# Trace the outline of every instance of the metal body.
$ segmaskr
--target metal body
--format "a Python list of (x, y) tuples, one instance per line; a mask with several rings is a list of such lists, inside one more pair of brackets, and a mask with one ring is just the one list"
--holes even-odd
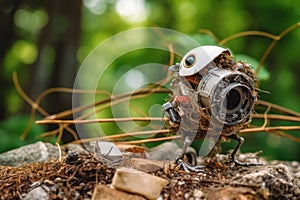
[(198, 86), (197, 90), (202, 105), (209, 107), (212, 116), (220, 122), (229, 125), (233, 125), (237, 124), (242, 123), (248, 120), (254, 105), (255, 97), (252, 92), (254, 89), (253, 83), (247, 78), (247, 76), (241, 73), (223, 69), (215, 68), (209, 71), (201, 80)]
[[(178, 126), (178, 131), (183, 137), (183, 144), (182, 153), (178, 156), (177, 163), (187, 171), (199, 171), (203, 170), (203, 166), (190, 166), (183, 161), (183, 158), (187, 149), (196, 137), (192, 134), (198, 134), (203, 136), (203, 131), (200, 127), (209, 126), (214, 128), (214, 124), (223, 124), (229, 130), (234, 130), (230, 127), (237, 127), (237, 131), (233, 132), (229, 132), (223, 135), (224, 137), (238, 141), (238, 144), (231, 155), (234, 164), (250, 166), (255, 164), (251, 163), (241, 163), (234, 158), (244, 140), (242, 137), (238, 136), (239, 128), (248, 122), (256, 100), (255, 83), (255, 74), (248, 64), (240, 62), (235, 63), (230, 51), (221, 47), (215, 46), (200, 46), (188, 52), (182, 59), (180, 63), (170, 67), (170, 71), (175, 71), (179, 74), (174, 81), (176, 80), (176, 84), (172, 84), (174, 88), (173, 97), (170, 101), (164, 104), (163, 107), (169, 117), (170, 121)], [(183, 110), (190, 102), (192, 110)], [(200, 114), (202, 110), (207, 110), (210, 116), (204, 116), (203, 112)], [(220, 125), (216, 125), (216, 130), (225, 131), (220, 129)], [(184, 122), (187, 119), (192, 122)], [(195, 112), (200, 113), (196, 116)], [(210, 122), (204, 121), (210, 119)], [(190, 97), (190, 101), (186, 100)], [(200, 124), (204, 122), (207, 124)]]

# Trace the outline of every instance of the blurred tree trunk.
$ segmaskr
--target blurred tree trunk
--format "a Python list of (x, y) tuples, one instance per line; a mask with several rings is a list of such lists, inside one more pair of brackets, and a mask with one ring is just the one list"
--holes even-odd
[(6, 110), (5, 103), (6, 105), (6, 91), (9, 89), (5, 87), (5, 86), (9, 85), (7, 77), (4, 77), (3, 72), (4, 62), (4, 58), (7, 52), (10, 48), (13, 42), (15, 35), (13, 29), (14, 25), (13, 18), (16, 11), (21, 1), (19, 0), (15, 0), (13, 1), (1, 1), (0, 4), (0, 36), (1, 40), (0, 49), (0, 120), (4, 119), (5, 118), (7, 113)]
[[(41, 32), (38, 43), (38, 50), (39, 54), (37, 59), (32, 68), (31, 78), (29, 82), (28, 90), (31, 97), (36, 98), (43, 90), (53, 87), (68, 87), (72, 89), (78, 64), (77, 59), (77, 52), (79, 44), (79, 39), (80, 31), (82, 0), (65, 0), (63, 1), (48, 1), (46, 7), (49, 19), (48, 18), (48, 23)], [(47, 97), (45, 103), (43, 106), (48, 112), (53, 113), (66, 109), (71, 108), (72, 104), (71, 94), (59, 94), (54, 94)]]

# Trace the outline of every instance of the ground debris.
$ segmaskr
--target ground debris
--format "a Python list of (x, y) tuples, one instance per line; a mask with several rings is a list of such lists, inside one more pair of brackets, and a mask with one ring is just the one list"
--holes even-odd
[(130, 194), (113, 188), (109, 188), (105, 186), (101, 185), (96, 185), (95, 189), (94, 190), (92, 200), (130, 200), (146, 200), (145, 198), (139, 195), (134, 194)]
[(39, 186), (44, 186), (50, 188), (48, 192), (49, 196), (49, 199), (78, 199), (91, 198), (93, 189), (94, 189), (96, 182), (105, 185), (110, 184), (115, 171), (115, 169), (107, 167), (98, 162), (92, 155), (81, 155), (79, 155), (78, 162), (70, 164), (56, 160), (51, 161), (44, 163), (34, 163), (25, 165), (18, 167), (0, 167), (0, 182), (1, 200), (14, 199), (18, 199), (23, 197), (23, 194), (26, 194), (32, 190)]
[[(169, 183), (164, 187), (158, 199), (168, 199), (172, 200), (181, 199), (220, 199), (218, 195), (223, 194), (223, 198), (227, 195), (228, 199), (235, 199), (251, 199), (300, 199), (300, 177), (296, 175), (300, 172), (300, 167), (299, 162), (278, 162), (267, 163), (262, 166), (246, 167), (235, 167), (231, 169), (224, 164), (223, 160), (211, 159), (206, 159), (205, 164), (204, 172), (194, 173), (187, 173), (179, 169), (173, 163), (167, 168), (169, 169), (158, 167), (154, 170), (146, 171), (150, 174), (168, 180)], [(43, 163), (32, 163), (17, 167), (12, 167), (0, 166), (0, 182), (1, 200), (18, 199), (24, 199), (28, 193), (37, 188), (42, 188), (48, 195), (50, 199), (83, 199), (87, 200), (92, 198), (95, 187), (100, 185), (107, 188), (111, 187), (116, 170), (109, 165), (103, 165), (91, 154), (79, 154), (77, 159), (67, 163), (64, 156), (62, 161), (54, 160)], [(145, 160), (145, 166), (150, 164), (144, 159), (138, 159), (139, 165)], [(131, 167), (127, 159), (126, 167)], [(217, 156), (217, 158), (224, 158), (227, 156)], [(137, 165), (135, 160), (132, 164)], [(156, 161), (151, 161), (151, 164)]]
[(207, 197), (207, 199), (214, 200), (249, 200), (262, 199), (257, 196), (255, 191), (253, 189), (245, 187), (236, 187), (229, 186), (212, 191), (208, 192)]
[(122, 167), (117, 169), (112, 182), (112, 186), (116, 188), (130, 193), (139, 194), (149, 199), (156, 199), (159, 197), (162, 190), (168, 183), (166, 179), (155, 176), (135, 169)]

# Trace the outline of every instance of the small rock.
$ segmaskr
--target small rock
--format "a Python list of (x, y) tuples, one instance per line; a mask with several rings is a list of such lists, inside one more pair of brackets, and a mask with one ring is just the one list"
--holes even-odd
[(190, 193), (185, 193), (184, 195), (184, 199), (189, 199), (190, 195)]
[(156, 199), (157, 200), (163, 200), (163, 197), (161, 196)]
[(31, 188), (35, 188), (41, 185), (41, 182), (40, 181), (37, 181), (33, 182), (30, 186)]
[(19, 166), (35, 162), (46, 162), (52, 159), (56, 159), (59, 155), (58, 152), (59, 152), (57, 147), (49, 143), (40, 142), (36, 142), (38, 143), (31, 144), (0, 154), (0, 166)]
[(294, 193), (296, 196), (300, 196), (300, 189), (296, 189)]
[[(172, 160), (170, 161), (176, 160), (178, 155), (180, 154), (182, 150), (176, 143), (172, 142), (166, 142), (162, 144), (149, 150), (147, 154), (147, 158), (153, 160)], [(195, 159), (193, 162), (196, 162), (197, 153), (196, 152), (192, 147), (189, 147), (186, 152), (186, 153), (190, 155)]]
[(46, 191), (41, 187), (38, 187), (34, 189), (29, 192), (24, 199), (25, 200), (48, 200), (49, 198), (49, 197)]
[(156, 171), (162, 169), (166, 164), (166, 162), (153, 160), (138, 158), (130, 158), (132, 159), (124, 160), (121, 164), (122, 167), (127, 167), (142, 171), (147, 172)]
[(179, 181), (178, 184), (180, 186), (187, 184), (184, 182), (186, 181)]
[(60, 177), (58, 177), (54, 179), (54, 182), (61, 182), (62, 180), (62, 178)]
[(295, 178), (300, 179), (300, 171), (298, 172), (294, 175)]
[(69, 151), (67, 152), (71, 151), (75, 152), (79, 154), (86, 154), (89, 152), (80, 145), (76, 144), (68, 144), (64, 147), (62, 147), (63, 152), (64, 151)]
[(132, 193), (139, 194), (149, 199), (155, 199), (159, 197), (162, 190), (168, 183), (168, 181), (162, 178), (151, 175), (141, 171), (130, 168), (118, 168), (116, 171), (112, 181), (112, 186), (113, 186), (118, 189), (128, 192)]
[(204, 196), (203, 192), (201, 190), (197, 189), (195, 189), (193, 193), (193, 196), (196, 198), (200, 198)]
[(179, 148), (177, 144), (173, 142), (164, 142), (166, 143), (162, 143), (162, 144), (150, 149), (147, 153), (147, 158), (153, 160), (175, 160), (176, 158), (176, 156), (174, 152), (176, 152)]
[(93, 193), (92, 200), (146, 200), (145, 198), (139, 195), (131, 194), (118, 190), (111, 188), (109, 188), (103, 185), (96, 185), (96, 186)]
[(100, 141), (96, 141), (95, 145), (95, 149), (94, 152), (97, 158), (100, 159), (100, 160), (104, 158), (112, 162), (121, 161), (123, 155), (119, 148), (113, 143), (111, 142)]

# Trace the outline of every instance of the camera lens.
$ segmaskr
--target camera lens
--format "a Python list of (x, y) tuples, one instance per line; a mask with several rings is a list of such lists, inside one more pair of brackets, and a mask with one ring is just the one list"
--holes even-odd
[(206, 73), (204, 77), (201, 80), (197, 88), (200, 99), (201, 104), (210, 108), (211, 116), (219, 121), (228, 125), (233, 125), (241, 123), (249, 119), (249, 116), (254, 105), (253, 84), (249, 81), (245, 75), (239, 72), (235, 72), (223, 69), (214, 68)]
[(238, 90), (234, 88), (233, 89), (229, 91), (226, 95), (226, 97), (224, 103), (227, 105), (224, 105), (227, 110), (232, 110), (239, 106), (239, 105), (241, 101), (241, 96), (239, 90)]

